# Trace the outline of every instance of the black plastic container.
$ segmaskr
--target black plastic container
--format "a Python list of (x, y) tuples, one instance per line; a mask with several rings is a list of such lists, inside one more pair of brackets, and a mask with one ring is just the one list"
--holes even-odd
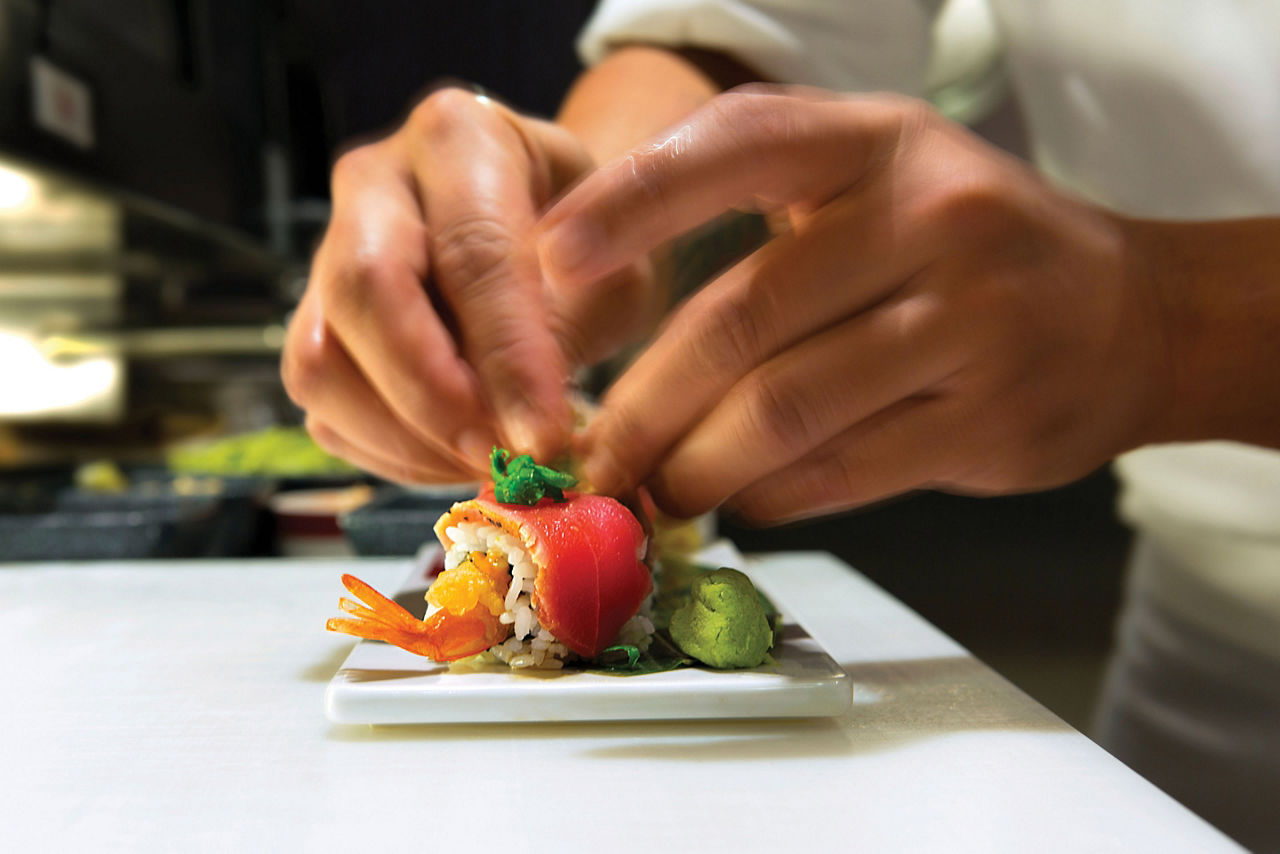
[[(179, 557), (236, 557), (264, 553), (271, 540), (269, 532), (270, 518), (266, 503), (275, 488), (274, 482), (255, 478), (174, 476), (160, 471), (141, 471), (132, 473), (129, 490), (118, 493), (95, 492), (72, 488), (61, 490), (56, 499), (57, 510), (68, 512), (91, 513), (152, 513), (169, 510), (181, 527), (199, 527), (200, 539), (191, 541)], [(213, 519), (208, 525), (195, 523), (206, 504), (212, 504)]]
[(215, 499), (206, 498), (200, 501), (185, 502), (182, 506), (164, 506), (141, 510), (112, 510), (108, 511), (62, 510), (45, 513), (0, 515), (0, 561), (75, 560), (94, 560), (192, 557), (201, 553), (216, 527), (218, 504)]
[(177, 478), (160, 468), (137, 468), (127, 471), (128, 488), (120, 492), (101, 492), (75, 487), (73, 468), (58, 469), (9, 471), (0, 476), (0, 561), (141, 559), (148, 558), (234, 557), (268, 552), (262, 545), (271, 541), (266, 500), (275, 485), (269, 481), (247, 478)]
[(417, 490), (398, 487), (383, 487), (371, 501), (357, 509), (338, 517), (338, 522), (356, 554), (362, 556), (413, 556), (425, 543), (436, 541), (432, 529), (436, 520), (456, 502), (474, 497), (477, 487), (473, 484)]

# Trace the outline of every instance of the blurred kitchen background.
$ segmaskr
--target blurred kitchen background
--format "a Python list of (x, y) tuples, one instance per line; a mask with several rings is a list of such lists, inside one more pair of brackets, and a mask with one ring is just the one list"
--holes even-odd
[[(306, 280), (309, 253), (326, 221), (328, 170), (335, 153), (358, 138), (390, 128), (428, 84), (446, 77), (478, 83), (520, 109), (549, 116), (579, 68), (571, 44), (594, 4), (588, 0), (536, 3), (295, 0), (0, 0), (0, 561), (66, 558), (408, 552), (429, 535), (427, 519), (451, 492), (406, 495), (328, 458), (308, 443), (278, 378), (283, 329)], [(888, 589), (1076, 726), (1085, 729), (1109, 640), (1129, 534), (1113, 517), (1114, 483), (1105, 470), (1076, 485), (1039, 495), (985, 501), (926, 493), (826, 521), (765, 532), (720, 522), (744, 550), (821, 549), (832, 551)], [(938, 105), (1016, 153), (1022, 145), (1016, 106), (1002, 101), (1004, 78), (988, 33), (956, 3), (948, 25), (965, 36), (932, 80)]]

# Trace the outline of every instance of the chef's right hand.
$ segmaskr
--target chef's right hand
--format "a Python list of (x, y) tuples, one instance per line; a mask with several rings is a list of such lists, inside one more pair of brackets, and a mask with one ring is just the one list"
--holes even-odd
[(288, 330), (282, 363), (283, 380), (290, 397), (307, 411), (307, 428), (321, 447), (378, 475), (401, 482), (442, 482), (473, 479), (487, 470), (487, 455), (496, 442), (543, 459), (561, 450), (569, 438), (573, 419), (564, 393), (572, 366), (602, 357), (625, 336), (636, 313), (604, 310), (638, 297), (643, 285), (633, 269), (587, 303), (578, 295), (553, 296), (545, 291), (529, 235), (543, 205), (594, 163), (573, 134), (556, 125), (522, 116), (486, 97), (452, 87), (429, 94), (392, 135), (349, 151), (338, 160), (332, 172), (333, 216), (314, 258), (308, 286)]

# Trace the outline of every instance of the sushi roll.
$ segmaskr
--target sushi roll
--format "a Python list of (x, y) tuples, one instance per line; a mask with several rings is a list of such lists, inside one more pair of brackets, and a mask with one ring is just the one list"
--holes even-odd
[(494, 482), (485, 486), (475, 498), (454, 504), (436, 523), (433, 531), (445, 550), (445, 568), (427, 592), (428, 613), (421, 621), (353, 576), (343, 576), (344, 586), (365, 604), (343, 599), (339, 606), (356, 619), (329, 619), (328, 629), (388, 642), (440, 662), (454, 661), (487, 651), (512, 668), (558, 668), (573, 658), (593, 659), (616, 642), (644, 647), (654, 627), (642, 610), (653, 589), (652, 573), (644, 558), (648, 539), (644, 527), (627, 507), (610, 497), (571, 491), (572, 478), (521, 457), (509, 461), (505, 453), (495, 449)]

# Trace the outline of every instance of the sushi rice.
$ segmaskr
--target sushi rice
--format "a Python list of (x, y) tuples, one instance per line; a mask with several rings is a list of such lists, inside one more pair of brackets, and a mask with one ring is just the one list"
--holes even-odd
[[(503, 642), (490, 647), (487, 653), (513, 669), (561, 669), (565, 663), (579, 658), (540, 624), (532, 597), (537, 569), (531, 556), (520, 541), (496, 526), (481, 522), (461, 522), (445, 529), (452, 544), (446, 552), (444, 562), (446, 570), (455, 568), (474, 551), (489, 553), (495, 551), (506, 556), (512, 579), (504, 601), (505, 610), (499, 620), (513, 627), (513, 634)], [(642, 605), (639, 611), (622, 626), (614, 643), (632, 645), (644, 650), (651, 644), (654, 628), (650, 615), (651, 595)], [(439, 609), (433, 606), (427, 610), (427, 617)]]

